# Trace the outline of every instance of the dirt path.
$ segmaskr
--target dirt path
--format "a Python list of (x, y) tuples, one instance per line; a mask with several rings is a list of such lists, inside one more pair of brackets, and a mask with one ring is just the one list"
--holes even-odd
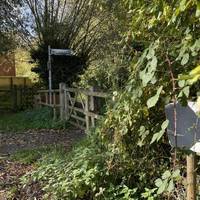
[[(67, 130), (30, 130), (25, 132), (19, 133), (7, 133), (0, 131), (0, 200), (14, 200), (12, 199), (21, 200), (30, 200), (34, 199), (39, 200), (42, 195), (42, 192), (39, 184), (38, 183), (28, 186), (28, 188), (22, 189), (19, 181), (22, 176), (28, 172), (34, 170), (35, 165), (28, 164), (24, 164), (10, 160), (9, 156), (18, 151), (22, 150), (31, 149), (35, 149), (46, 146), (51, 145), (49, 146), (56, 145), (61, 145), (65, 147), (66, 152), (70, 150), (74, 142), (77, 142), (82, 139), (85, 135), (83, 131), (75, 129), (69, 129)], [(12, 197), (10, 197), (9, 193), (12, 189)]]
[(83, 131), (75, 129), (70, 129), (66, 130), (31, 130), (21, 133), (5, 133), (0, 131), (0, 155), (8, 155), (20, 150), (37, 148), (40, 147), (48, 145), (57, 145), (61, 144), (62, 145), (68, 149), (71, 148), (72, 144), (77, 141), (78, 141), (85, 136), (84, 135)]

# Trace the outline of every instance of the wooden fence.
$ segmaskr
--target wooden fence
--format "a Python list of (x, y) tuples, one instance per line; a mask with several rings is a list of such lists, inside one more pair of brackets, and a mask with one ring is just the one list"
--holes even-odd
[(34, 92), (32, 88), (25, 87), (13, 85), (13, 87), (11, 88), (0, 88), (0, 109), (3, 110), (15, 110), (13, 111), (25, 109), (29, 108), (33, 106), (33, 100)]
[(39, 106), (47, 106), (52, 108), (54, 115), (54, 119), (58, 117), (62, 120), (66, 120), (73, 125), (83, 129), (89, 130), (90, 127), (94, 127), (96, 123), (97, 119), (102, 118), (103, 108), (106, 104), (106, 100), (108, 96), (108, 94), (101, 92), (94, 91), (94, 89), (86, 90), (78, 88), (68, 88), (65, 84), (61, 83), (59, 86), (59, 89), (53, 90), (51, 92), (48, 90), (40, 90), (35, 98), (35, 100)]
[(25, 77), (20, 77), (4, 76), (0, 76), (0, 88), (9, 89), (15, 87), (13, 86), (29, 87), (32, 85), (31, 80), (29, 78)]

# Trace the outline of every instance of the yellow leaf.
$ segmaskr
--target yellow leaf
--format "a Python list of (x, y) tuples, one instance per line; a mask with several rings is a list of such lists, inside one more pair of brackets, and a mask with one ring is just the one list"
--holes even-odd
[(200, 76), (200, 74), (195, 75), (192, 79), (187, 80), (189, 81), (187, 82), (192, 85), (193, 84), (199, 80)]
[(197, 66), (197, 67), (192, 70), (189, 74), (191, 75), (195, 75), (200, 74), (200, 65)]
[(181, 80), (187, 80), (193, 78), (193, 76), (189, 75), (179, 75), (178, 79)]

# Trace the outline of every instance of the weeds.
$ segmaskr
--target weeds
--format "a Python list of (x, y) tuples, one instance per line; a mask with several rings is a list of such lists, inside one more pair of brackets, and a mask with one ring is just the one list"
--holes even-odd
[(0, 130), (7, 131), (19, 131), (33, 129), (63, 129), (69, 126), (64, 122), (57, 119), (58, 120), (53, 120), (52, 113), (52, 111), (48, 108), (39, 108), (37, 109), (24, 111), (24, 112), (17, 113), (11, 114), (7, 114), (0, 116)]

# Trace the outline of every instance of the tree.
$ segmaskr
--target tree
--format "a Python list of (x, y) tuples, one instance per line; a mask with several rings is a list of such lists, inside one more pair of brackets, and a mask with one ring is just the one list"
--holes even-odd
[(0, 3), (0, 53), (4, 53), (14, 49), (15, 45), (14, 32), (14, 25), (16, 22), (16, 13), (19, 12), (15, 8), (20, 5), (20, 1), (18, 0), (2, 0)]
[(49, 44), (53, 48), (69, 48), (76, 52), (76, 55), (71, 57), (53, 57), (53, 79), (54, 87), (57, 87), (59, 82), (63, 81), (70, 84), (77, 79), (77, 75), (83, 72), (91, 58), (95, 55), (97, 47), (102, 42), (104, 34), (108, 31), (108, 26), (109, 18), (108, 20), (109, 13), (104, 12), (99, 9), (97, 0), (77, 0), (73, 1), (67, 0), (64, 1), (60, 0), (46, 0), (40, 1), (36, 0), (24, 0), (25, 4), (29, 9), (34, 19), (33, 31), (37, 39), (37, 48), (32, 49), (32, 57), (38, 64), (38, 66), (32, 70), (38, 73), (47, 86), (47, 69), (46, 65), (47, 61), (47, 48)]

